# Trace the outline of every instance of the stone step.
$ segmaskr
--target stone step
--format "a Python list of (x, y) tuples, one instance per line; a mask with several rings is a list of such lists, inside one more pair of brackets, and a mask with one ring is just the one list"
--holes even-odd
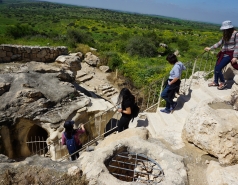
[(147, 128), (150, 132), (152, 136), (153, 137), (157, 138), (158, 137), (161, 130), (161, 128), (165, 128), (166, 127), (166, 123), (163, 122), (157, 113), (146, 113), (147, 118), (149, 125), (148, 123)]
[(231, 81), (227, 81), (227, 86), (226, 88), (222, 90), (218, 90), (217, 87), (208, 87), (208, 83), (210, 83), (213, 81), (207, 81), (207, 83), (201, 84), (200, 88), (206, 93), (212, 97), (217, 97), (222, 99), (226, 101), (229, 101), (230, 100), (231, 90), (232, 84), (234, 83), (233, 80)]
[(83, 70), (78, 70), (76, 76), (76, 78), (80, 78), (88, 74), (82, 71)]
[(201, 102), (199, 101), (204, 100), (214, 98), (212, 96), (201, 89), (200, 88), (198, 89), (193, 89), (191, 93), (191, 97), (197, 102)]
[(183, 104), (179, 101), (178, 100), (178, 104), (173, 112), (174, 113), (170, 113), (175, 117), (177, 121), (181, 122), (185, 122), (185, 121), (189, 114), (189, 112), (185, 110), (182, 106)]
[(184, 109), (188, 112), (190, 112), (192, 108), (196, 107), (198, 103), (199, 102), (195, 101), (192, 97), (191, 99), (191, 93), (190, 93), (186, 95), (180, 95), (178, 99), (178, 102), (180, 102), (181, 109)]
[(92, 79), (93, 77), (93, 75), (89, 74), (91, 75), (84, 75), (86, 76), (76, 78), (76, 82), (80, 83), (88, 81)]
[(179, 123), (174, 117), (172, 114), (168, 114), (160, 112), (156, 112), (158, 113), (147, 113), (148, 122), (149, 122), (148, 130), (150, 129), (155, 131), (155, 135), (154, 137), (159, 139), (164, 140), (170, 144), (173, 149), (179, 149), (183, 147), (184, 147), (184, 142), (182, 141), (181, 132), (182, 134), (183, 124), (185, 123), (181, 122)]
[(174, 130), (181, 129), (183, 127), (183, 123), (184, 123), (182, 120), (180, 121), (177, 120), (173, 114), (168, 114), (160, 112), (157, 112), (160, 116), (163, 122), (165, 123), (166, 127), (170, 128), (172, 130), (176, 129)]

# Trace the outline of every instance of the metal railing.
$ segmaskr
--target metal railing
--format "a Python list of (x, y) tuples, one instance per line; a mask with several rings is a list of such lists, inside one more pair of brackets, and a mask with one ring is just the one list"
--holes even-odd
[[(212, 68), (213, 56), (214, 55), (210, 56), (210, 52), (205, 52), (195, 58), (194, 62), (190, 61), (183, 64), (186, 66), (186, 70), (183, 74), (181, 78), (182, 82), (180, 86), (183, 94), (186, 94), (189, 90), (194, 80), (196, 80), (199, 75), (204, 77), (208, 76), (212, 72), (213, 72)], [(91, 119), (83, 124), (86, 125), (93, 121), (100, 120), (97, 135), (92, 138), (88, 138), (88, 142), (84, 144), (82, 148), (76, 152), (71, 155), (73, 155), (84, 150), (88, 147), (92, 145), (99, 140), (104, 138), (105, 135), (115, 131), (117, 127), (118, 117), (117, 108), (117, 104), (111, 108), (103, 112), (96, 115)], [(160, 95), (163, 89), (164, 83), (167, 78), (168, 77), (164, 77), (150, 84), (137, 92), (134, 92), (136, 99), (139, 104), (141, 113), (150, 111), (155, 112), (161, 103), (161, 99)], [(62, 149), (67, 152), (66, 147), (61, 145), (61, 138), (56, 142), (52, 143), (41, 149), (37, 151), (31, 153), (36, 153), (41, 155), (41, 151), (45, 151), (46, 149), (50, 150), (50, 148), (59, 145), (60, 154), (59, 158), (61, 162), (70, 156), (68, 153), (62, 157), (62, 153), (64, 154), (65, 152), (61, 152)], [(109, 122), (106, 120), (110, 120), (111, 124), (109, 131), (103, 131), (102, 126), (102, 121), (104, 116), (107, 116), (104, 119), (104, 124)], [(107, 118), (109, 111), (114, 111), (113, 117)], [(116, 123), (114, 126), (111, 119), (116, 116)], [(33, 144), (34, 146), (34, 141), (29, 141), (28, 144)], [(195, 76), (194, 75), (195, 73), (200, 73)], [(56, 149), (53, 151), (57, 152)], [(36, 143), (40, 141), (35, 141)], [(46, 154), (43, 155), (46, 156)], [(57, 158), (56, 154), (55, 155)]]

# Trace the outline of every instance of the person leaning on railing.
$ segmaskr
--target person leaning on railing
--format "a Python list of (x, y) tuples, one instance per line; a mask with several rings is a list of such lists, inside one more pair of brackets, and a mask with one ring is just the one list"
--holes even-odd
[[(219, 42), (210, 47), (205, 47), (204, 51), (209, 51), (216, 48), (221, 47), (221, 49), (217, 56), (218, 58), (215, 66), (214, 73), (214, 81), (208, 84), (209, 87), (216, 86), (218, 90), (221, 90), (225, 88), (227, 84), (226, 84), (222, 71), (222, 70), (230, 61), (234, 68), (238, 69), (238, 37), (237, 32), (234, 28), (231, 21), (228, 20), (223, 22), (221, 27), (219, 29), (223, 31), (223, 36)], [(220, 79), (220, 83), (219, 85), (219, 81)]]
[(165, 87), (161, 94), (161, 97), (166, 101), (166, 105), (165, 109), (161, 109), (160, 111), (164, 113), (168, 113), (168, 114), (173, 110), (174, 110), (177, 104), (178, 103), (173, 101), (176, 92), (177, 94), (179, 91), (181, 81), (180, 80), (182, 72), (182, 71), (186, 69), (182, 62), (178, 61), (178, 60), (175, 54), (169, 54), (166, 59), (170, 64), (174, 65), (170, 73), (169, 79), (166, 82)]

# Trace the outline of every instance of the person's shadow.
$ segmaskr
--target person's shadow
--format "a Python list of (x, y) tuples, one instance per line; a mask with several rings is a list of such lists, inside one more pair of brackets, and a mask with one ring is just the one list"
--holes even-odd
[(177, 103), (178, 103), (175, 109), (175, 110), (179, 110), (183, 108), (184, 104), (190, 100), (191, 99), (191, 95), (192, 91), (190, 88), (188, 94), (183, 95), (185, 94), (183, 94), (179, 95), (178, 100), (177, 98)]

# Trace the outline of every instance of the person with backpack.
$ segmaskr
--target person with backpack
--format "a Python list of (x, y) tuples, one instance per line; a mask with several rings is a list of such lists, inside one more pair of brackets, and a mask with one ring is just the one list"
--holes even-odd
[[(62, 137), (62, 144), (67, 146), (68, 151), (71, 156), (71, 160), (73, 161), (77, 159), (79, 156), (79, 152), (75, 153), (77, 151), (82, 148), (82, 145), (79, 139), (79, 136), (85, 132), (85, 129), (83, 124), (81, 124), (81, 129), (75, 129), (73, 128), (74, 124), (74, 121), (66, 121), (64, 124), (65, 132), (63, 132)], [(76, 154), (73, 154), (74, 153)], [(71, 155), (72, 154), (74, 155)]]
[(170, 112), (174, 110), (177, 105), (177, 102), (174, 102), (173, 100), (175, 96), (175, 93), (179, 93), (180, 84), (181, 82), (180, 78), (181, 78), (182, 71), (186, 69), (182, 62), (178, 61), (177, 57), (176, 55), (172, 53), (167, 56), (166, 59), (173, 67), (171, 71), (168, 79), (165, 84), (165, 88), (163, 90), (161, 94), (161, 96), (166, 102), (166, 106), (165, 108), (160, 110), (161, 112), (169, 114)]
[(221, 47), (221, 49), (217, 56), (217, 59), (216, 64), (214, 70), (214, 78), (213, 82), (209, 83), (207, 86), (212, 87), (216, 86), (218, 90), (223, 90), (227, 85), (224, 78), (222, 71), (222, 70), (227, 64), (231, 62), (231, 64), (234, 68), (238, 69), (238, 37), (237, 32), (234, 28), (231, 21), (228, 20), (223, 22), (221, 27), (220, 28), (223, 32), (223, 36), (219, 42), (210, 47), (205, 47), (204, 51), (208, 51)]
[(118, 132), (122, 132), (123, 130), (128, 129), (129, 123), (132, 118), (132, 109), (135, 103), (135, 98), (132, 94), (129, 89), (125, 88), (122, 88), (118, 97), (117, 103), (118, 107), (118, 113), (119, 111), (122, 115), (119, 121), (117, 126), (117, 130)]

